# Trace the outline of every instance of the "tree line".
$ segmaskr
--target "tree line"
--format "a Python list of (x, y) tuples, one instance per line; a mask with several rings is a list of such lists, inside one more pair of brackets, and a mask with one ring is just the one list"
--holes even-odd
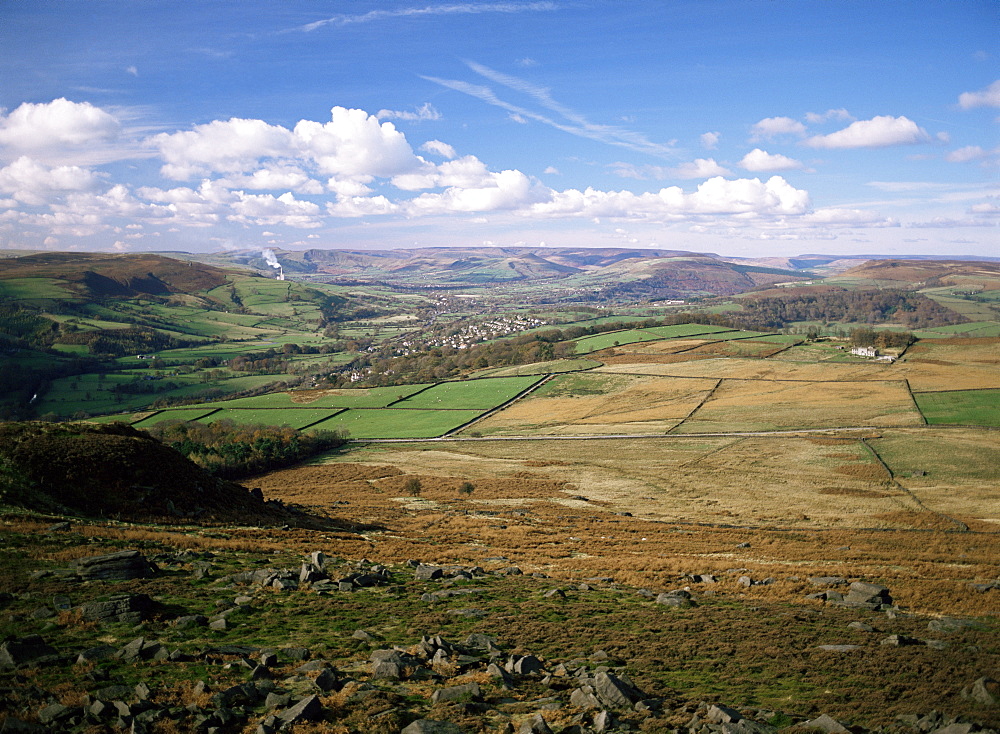
[(237, 424), (230, 420), (220, 420), (209, 424), (172, 420), (162, 422), (144, 430), (153, 437), (176, 450), (212, 474), (228, 479), (240, 479), (294, 464), (320, 452), (340, 447), (346, 438), (338, 432), (326, 431), (307, 433), (291, 428), (252, 424)]
[(805, 321), (840, 322), (871, 324), (891, 322), (911, 328), (925, 328), (966, 322), (964, 317), (921, 294), (902, 290), (888, 289), (882, 290), (848, 291), (800, 294), (791, 293), (780, 297), (749, 297), (742, 300), (743, 311), (730, 315), (745, 328), (757, 329), (782, 328), (790, 322)]

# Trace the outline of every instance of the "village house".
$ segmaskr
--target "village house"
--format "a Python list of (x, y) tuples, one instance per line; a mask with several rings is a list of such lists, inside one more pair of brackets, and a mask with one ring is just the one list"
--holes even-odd
[(878, 351), (875, 347), (869, 346), (859, 346), (851, 348), (851, 354), (862, 357), (870, 358), (874, 358), (878, 357)]

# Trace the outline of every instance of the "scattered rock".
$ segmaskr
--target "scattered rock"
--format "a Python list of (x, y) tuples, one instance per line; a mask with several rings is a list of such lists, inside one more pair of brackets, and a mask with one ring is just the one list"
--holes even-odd
[(887, 637), (880, 641), (880, 645), (887, 646), (895, 646), (899, 647), (906, 646), (917, 646), (925, 644), (920, 640), (903, 635), (894, 634)]
[(421, 719), (413, 722), (401, 730), (400, 734), (463, 734), (461, 729), (456, 725), (450, 722), (425, 719)]
[(826, 576), (822, 577), (809, 577), (808, 580), (813, 586), (843, 586), (848, 584), (845, 578), (833, 576)]
[(671, 607), (683, 608), (696, 606), (691, 594), (685, 590), (673, 590), (675, 591), (666, 592), (659, 594), (656, 598), (656, 603)]
[(850, 734), (849, 729), (839, 722), (826, 714), (824, 714), (815, 719), (803, 723), (799, 726), (804, 729), (813, 729), (832, 734)]
[(961, 694), (962, 698), (968, 699), (987, 706), (996, 706), (1000, 705), (1000, 682), (989, 677), (984, 676), (978, 679), (969, 687), (962, 690)]
[(464, 700), (465, 701), (478, 701), (482, 698), (480, 689), (478, 683), (473, 682), (465, 684), (434, 690), (431, 696), (432, 703), (448, 702)]
[(158, 570), (138, 550), (128, 550), (110, 554), (80, 558), (75, 563), (75, 572), (83, 580), (126, 580), (151, 577)]
[(0, 646), (0, 669), (7, 668), (16, 668), (30, 664), (36, 664), (40, 661), (57, 655), (56, 649), (50, 646), (38, 635), (30, 635), (16, 640), (5, 642)]
[(84, 620), (105, 623), (113, 622), (131, 624), (136, 624), (150, 617), (154, 606), (152, 599), (147, 594), (136, 594), (125, 593), (113, 595), (104, 601), (87, 602), (78, 608)]
[(293, 706), (276, 715), (281, 727), (293, 725), (300, 722), (317, 720), (322, 717), (323, 707), (317, 696), (311, 695), (301, 700)]
[(643, 699), (644, 695), (630, 684), (620, 678), (604, 672), (595, 674), (593, 688), (598, 699), (610, 708), (629, 708), (637, 701)]
[(517, 734), (554, 734), (544, 719), (541, 714), (536, 714), (530, 716), (522, 722), (517, 731)]

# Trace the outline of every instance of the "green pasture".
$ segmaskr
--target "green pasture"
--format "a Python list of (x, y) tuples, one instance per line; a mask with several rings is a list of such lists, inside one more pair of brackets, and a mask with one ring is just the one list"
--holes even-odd
[(133, 426), (139, 428), (145, 428), (162, 422), (171, 420), (186, 421), (194, 421), (206, 417), (216, 409), (194, 408), (180, 408), (178, 409), (170, 409), (159, 411), (132, 423)]
[(538, 376), (492, 378), (440, 383), (399, 403), (399, 408), (456, 409), (486, 410), (506, 402), (538, 381)]
[(950, 336), (975, 337), (995, 337), (1000, 336), (1000, 324), (996, 321), (977, 321), (967, 323), (928, 328), (917, 333), (924, 338), (938, 338)]
[(696, 324), (679, 324), (675, 325), (654, 327), (642, 330), (646, 332), (653, 334), (662, 339), (685, 337), (705, 334), (715, 338), (715, 334), (732, 331), (730, 327)]
[(89, 355), (91, 351), (87, 345), (79, 344), (61, 344), (57, 343), (52, 345), (52, 348), (56, 350), (71, 355), (80, 356)]
[(652, 327), (644, 329), (633, 329), (587, 336), (574, 340), (576, 354), (585, 354), (615, 346), (634, 343), (675, 338), (698, 337), (715, 340), (730, 340), (755, 338), (782, 341), (783, 335), (765, 332), (734, 330), (728, 327), (692, 324), (681, 324), (669, 326)]
[(50, 278), (40, 278), (20, 278), (0, 279), (0, 296), (11, 299), (27, 301), (57, 299), (66, 300), (81, 300), (80, 296), (74, 292), (70, 283), (66, 281)]
[(996, 426), (1000, 427), (1000, 389), (986, 389), (984, 390), (964, 390), (913, 394), (919, 409), (929, 424), (946, 424)]
[(645, 330), (633, 329), (606, 333), (582, 337), (574, 341), (576, 354), (586, 354), (619, 345), (648, 341), (658, 340), (663, 338)]
[(806, 343), (793, 346), (770, 358), (778, 361), (801, 362), (851, 362), (870, 361), (863, 358), (851, 355), (848, 349), (839, 349), (835, 346), (822, 343)]
[(579, 373), (569, 373), (556, 376), (547, 382), (531, 395), (536, 398), (596, 395), (603, 395), (613, 393), (622, 389), (633, 383), (636, 379), (631, 376), (605, 373), (583, 372)]
[(51, 413), (66, 417), (80, 411), (94, 415), (106, 413), (117, 413), (140, 410), (163, 398), (182, 399), (196, 399), (203, 396), (206, 390), (214, 389), (232, 393), (258, 388), (278, 382), (287, 377), (283, 375), (251, 375), (204, 382), (198, 372), (185, 375), (165, 375), (161, 381), (176, 383), (176, 388), (160, 392), (137, 394), (113, 393), (112, 388), (117, 384), (133, 382), (136, 378), (148, 375), (149, 370), (107, 373), (102, 379), (96, 372), (53, 380), (50, 388), (35, 406), (39, 414)]
[(384, 409), (356, 409), (352, 408), (310, 427), (311, 430), (345, 430), (351, 439), (410, 438), (432, 438), (440, 436), (476, 418), (485, 411), (479, 410), (432, 410), (388, 408)]
[(947, 288), (922, 290), (921, 293), (942, 305), (964, 316), (972, 321), (997, 320), (998, 314), (990, 308), (990, 304), (967, 298), (963, 296), (956, 295), (952, 290), (958, 286), (952, 286)]
[(259, 424), (290, 427), (299, 429), (335, 416), (341, 409), (294, 408), (252, 409), (240, 408), (236, 409), (222, 408), (202, 418), (198, 421), (208, 424), (223, 420), (230, 420), (238, 424)]
[(601, 362), (588, 359), (563, 359), (558, 360), (521, 365), (493, 368), (482, 370), (475, 373), (477, 378), (493, 377), (503, 377), (529, 375), (539, 375), (563, 373), (589, 370), (601, 366)]

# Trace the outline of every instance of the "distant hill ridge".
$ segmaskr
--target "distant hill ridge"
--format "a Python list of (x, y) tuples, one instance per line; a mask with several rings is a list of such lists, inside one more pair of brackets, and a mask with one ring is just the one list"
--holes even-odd
[(4, 260), (0, 272), (0, 279), (31, 278), (50, 278), (66, 281), (85, 294), (108, 297), (133, 297), (141, 294), (156, 295), (168, 295), (176, 293), (199, 293), (227, 283), (226, 271), (212, 265), (155, 254), (40, 253)]

